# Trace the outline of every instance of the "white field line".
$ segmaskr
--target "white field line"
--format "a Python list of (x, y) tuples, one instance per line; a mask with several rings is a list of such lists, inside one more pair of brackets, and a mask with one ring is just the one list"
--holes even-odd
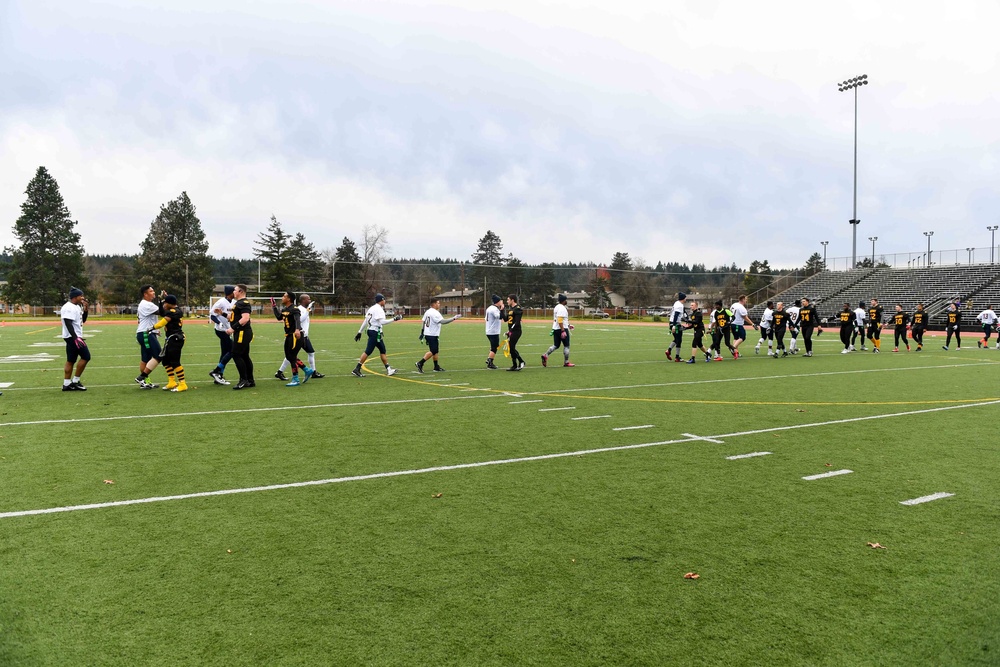
[(720, 440), (709, 438), (711, 437), (703, 437), (688, 433), (681, 433), (685, 436), (697, 440), (702, 440), (710, 442), (717, 444), (724, 444), (724, 442)]
[(773, 453), (771, 452), (753, 452), (745, 454), (729, 456), (726, 457), (727, 460), (737, 460), (763, 456), (770, 455)]
[[(162, 496), (110, 502), (0, 513), (0, 519), (43, 514), (47, 514), (195, 498), (226, 495), (331, 484), (474, 468), (515, 463), (520, 463), (640, 449), (700, 441), (686, 438), (672, 440), (597, 448), (549, 454), (398, 471), (377, 473), (338, 478), (243, 488), (209, 491), (169, 496)], [(927, 409), (843, 420), (836, 420), (797, 425), (790, 427), (779, 427), (716, 435), (711, 437), (716, 439), (738, 437), (795, 428), (823, 427), (853, 421), (898, 417), (1000, 404), (1000, 400), (987, 402)], [(367, 404), (384, 404), (389, 402), (375, 402)], [(445, 399), (422, 399), (427, 400), (449, 400)]]
[(900, 501), (900, 504), (904, 505), (911, 506), (928, 502), (947, 497), (953, 496), (956, 494), (944, 492), (941, 492), (904, 501)]
[(849, 474), (853, 473), (853, 470), (844, 469), (833, 471), (824, 473), (802, 477), (803, 480), (811, 481), (814, 480), (831, 477)]
[(573, 410), (577, 408), (574, 406), (570, 406), (568, 407), (546, 408), (539, 409), (538, 411), (541, 412), (558, 411)]
[(612, 415), (594, 415), (596, 416), (575, 417), (570, 420), (588, 420), (595, 419), (610, 418)]
[(372, 401), (345, 403), (336, 403), (296, 406), (267, 407), (225, 410), (175, 413), (133, 415), (87, 418), (75, 418), (29, 421), (0, 423), (0, 428), (18, 426), (113, 421), (142, 419), (164, 417), (179, 417), (186, 416), (234, 414), (266, 412), (304, 410), (360, 407), (365, 406), (418, 403), (503, 397), (503, 394), (479, 394), (471, 395), (466, 395), (432, 398), (391, 400), (387, 401)]
[(540, 403), (544, 400), (538, 399), (536, 400), (526, 400), (512, 401), (507, 404), (513, 405), (522, 404), (536, 403)]
[(621, 427), (613, 428), (612, 431), (623, 431), (640, 429), (653, 428), (655, 425), (640, 425), (636, 426)]

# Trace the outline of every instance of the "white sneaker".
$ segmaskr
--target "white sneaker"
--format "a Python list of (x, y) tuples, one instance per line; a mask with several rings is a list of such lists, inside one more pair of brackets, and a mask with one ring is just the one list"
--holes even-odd
[(770, 350), (768, 350), (767, 355), (769, 357), (773, 356), (773, 352)]
[[(855, 346), (850, 344), (849, 351), (855, 351)], [(863, 347), (862, 349), (864, 349)]]
[(961, 347), (957, 347), (956, 350), (957, 351), (961, 351), (962, 348)]
[(849, 349), (846, 349), (842, 350), (841, 354), (847, 354), (851, 351)]
[(386, 368), (387, 374), (387, 376), (391, 376), (395, 375), (397, 371), (393, 368), (390, 366)]

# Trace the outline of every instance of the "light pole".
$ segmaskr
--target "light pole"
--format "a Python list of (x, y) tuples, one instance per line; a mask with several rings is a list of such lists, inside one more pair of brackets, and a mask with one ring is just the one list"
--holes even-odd
[(843, 92), (854, 89), (854, 161), (853, 184), (853, 217), (849, 222), (852, 226), (852, 268), (855, 268), (857, 262), (856, 247), (856, 241), (857, 227), (860, 222), (857, 215), (857, 89), (861, 86), (868, 84), (868, 76), (865, 74), (838, 84), (838, 91)]
[(931, 238), (934, 234), (934, 231), (926, 231), (922, 233), (927, 237), (927, 259), (926, 266), (929, 267), (934, 263), (931, 260)]
[(822, 241), (820, 242), (823, 247), (823, 267), (825, 271), (827, 268), (827, 247), (830, 241)]
[(969, 254), (969, 257), (968, 262), (971, 266), (973, 263), (974, 255), (974, 251), (975, 249), (976, 248), (970, 247), (966, 249)]
[(872, 237), (868, 237), (868, 240), (872, 242), (872, 268), (875, 268), (875, 243), (878, 239), (877, 235)]
[(987, 230), (991, 232), (991, 248), (990, 263), (993, 264), (994, 262), (995, 235), (996, 229), (1000, 229), (1000, 225), (987, 226)]

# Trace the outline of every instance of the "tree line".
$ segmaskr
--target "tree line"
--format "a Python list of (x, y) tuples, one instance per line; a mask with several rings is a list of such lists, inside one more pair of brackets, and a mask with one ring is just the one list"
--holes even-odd
[(486, 307), (491, 294), (517, 293), (523, 305), (534, 308), (551, 307), (554, 294), (560, 291), (586, 291), (590, 308), (607, 307), (609, 292), (617, 292), (635, 307), (655, 306), (668, 294), (680, 291), (753, 292), (769, 285), (776, 277), (790, 273), (809, 275), (825, 268), (818, 253), (812, 255), (801, 270), (772, 270), (766, 260), (754, 261), (746, 271), (736, 265), (710, 267), (660, 261), (652, 266), (623, 252), (614, 253), (610, 263), (545, 263), (531, 267), (505, 249), (499, 235), (488, 229), (467, 261), (454, 258), (391, 258), (388, 229), (374, 225), (365, 226), (358, 241), (345, 237), (337, 248), (318, 251), (301, 232), (288, 231), (275, 215), (255, 239), (253, 259), (212, 257), (195, 205), (186, 192), (161, 206), (136, 254), (85, 255), (77, 228), (55, 180), (45, 167), (39, 167), (29, 184), (14, 231), (19, 244), (5, 249), (0, 259), (0, 276), (7, 278), (1, 297), (8, 303), (51, 305), (61, 303), (72, 285), (107, 303), (130, 304), (137, 300), (138, 286), (147, 282), (176, 295), (187, 305), (207, 304), (216, 285), (246, 283), (262, 294), (277, 294), (286, 290), (314, 292), (316, 301), (344, 308), (364, 306), (378, 290), (398, 304), (425, 306), (431, 295), (463, 287), (478, 294), (474, 307)]

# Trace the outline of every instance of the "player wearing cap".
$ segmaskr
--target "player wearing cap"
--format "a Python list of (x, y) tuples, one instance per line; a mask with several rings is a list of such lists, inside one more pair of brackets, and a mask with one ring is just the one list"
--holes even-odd
[(148, 382), (148, 377), (159, 363), (161, 348), (159, 341), (159, 332), (153, 328), (162, 313), (162, 305), (155, 301), (155, 291), (152, 285), (147, 284), (140, 288), (141, 299), (137, 308), (137, 323), (136, 338), (140, 348), (140, 373), (135, 379), (141, 388), (149, 390), (157, 388), (157, 384)]
[(185, 381), (185, 372), (181, 362), (181, 354), (185, 339), (182, 327), (182, 314), (177, 305), (177, 298), (173, 295), (165, 295), (162, 306), (160, 319), (153, 325), (153, 329), (164, 329), (165, 333), (164, 345), (161, 351), (161, 357), (164, 369), (168, 377), (168, 382), (162, 389), (174, 392), (183, 392), (188, 390), (188, 386)]
[[(977, 341), (977, 346), (981, 348), (989, 346), (989, 340), (997, 320), (997, 314), (992, 310), (992, 305), (988, 305), (986, 309), (977, 316), (977, 319), (980, 323), (984, 334), (982, 339)], [(1000, 348), (1000, 335), (998, 335), (998, 348)]]
[(760, 338), (755, 347), (755, 354), (758, 354), (762, 343), (766, 340), (768, 349), (768, 357), (773, 355), (774, 336), (773, 323), (774, 301), (767, 301), (766, 306), (762, 314), (759, 324), (759, 328)]
[(575, 367), (570, 361), (570, 345), (571, 329), (568, 310), (566, 305), (567, 297), (563, 294), (559, 294), (557, 298), (558, 303), (553, 310), (553, 318), (552, 333), (553, 343), (541, 357), (543, 367), (547, 366), (548, 357), (561, 346), (563, 347), (564, 367)]
[(461, 318), (461, 313), (447, 319), (439, 312), (440, 298), (432, 296), (430, 306), (425, 312), (422, 319), (422, 327), (419, 340), (426, 343), (429, 349), (415, 365), (419, 373), (423, 373), (423, 367), (426, 360), (433, 359), (434, 372), (442, 372), (446, 371), (438, 364), (439, 340), (442, 326)]
[(225, 285), (224, 290), (224, 296), (213, 304), (210, 309), (210, 318), (213, 323), (216, 335), (219, 339), (220, 345), (220, 357), (216, 368), (210, 371), (209, 375), (217, 385), (227, 385), (231, 383), (224, 378), (225, 367), (232, 358), (233, 341), (231, 336), (226, 332), (229, 328), (229, 315), (235, 301), (234, 292), (235, 286)]
[(485, 316), (485, 330), (486, 336), (490, 344), (490, 349), (486, 361), (486, 365), (488, 369), (498, 369), (494, 362), (499, 345), (500, 334), (503, 317), (502, 310), (504, 306), (502, 298), (498, 295), (494, 294), (492, 297), (492, 305), (487, 308)]
[(362, 366), (373, 351), (379, 349), (381, 361), (385, 367), (387, 375), (392, 376), (397, 371), (389, 365), (386, 354), (386, 348), (382, 336), (382, 330), (383, 326), (402, 319), (402, 315), (398, 314), (389, 320), (384, 310), (385, 298), (381, 293), (376, 293), (375, 302), (367, 311), (361, 327), (355, 337), (356, 342), (361, 341), (362, 331), (367, 330), (367, 343), (365, 351), (361, 356), (356, 366), (351, 373), (359, 378), (363, 377)]
[(90, 351), (83, 337), (83, 324), (87, 321), (89, 305), (82, 290), (74, 287), (70, 289), (69, 300), (61, 307), (60, 314), (62, 322), (62, 336), (65, 342), (67, 359), (64, 368), (64, 374), (63, 391), (86, 391), (80, 380), (83, 372), (91, 357)]
[(225, 332), (233, 337), (232, 359), (238, 369), (240, 378), (238, 384), (232, 389), (239, 390), (255, 387), (253, 362), (250, 356), (250, 346), (253, 339), (253, 332), (251, 322), (252, 305), (246, 297), (247, 288), (245, 284), (239, 284), (234, 287), (234, 293), (235, 300), (229, 314), (229, 326)]
[[(683, 334), (686, 322), (685, 309), (686, 294), (683, 292), (679, 292), (677, 298), (672, 307), (669, 322), (669, 330), (673, 337), (665, 353), (668, 360), (672, 359), (676, 362), (682, 362), (681, 353), (681, 349)], [(671, 351), (676, 349), (676, 356), (672, 357)]]
[(861, 339), (861, 350), (866, 352), (865, 339), (865, 334), (867, 313), (865, 306), (864, 301), (859, 301), (858, 307), (854, 311), (854, 329), (852, 334), (850, 350), (855, 352), (855, 344), (859, 335)]

